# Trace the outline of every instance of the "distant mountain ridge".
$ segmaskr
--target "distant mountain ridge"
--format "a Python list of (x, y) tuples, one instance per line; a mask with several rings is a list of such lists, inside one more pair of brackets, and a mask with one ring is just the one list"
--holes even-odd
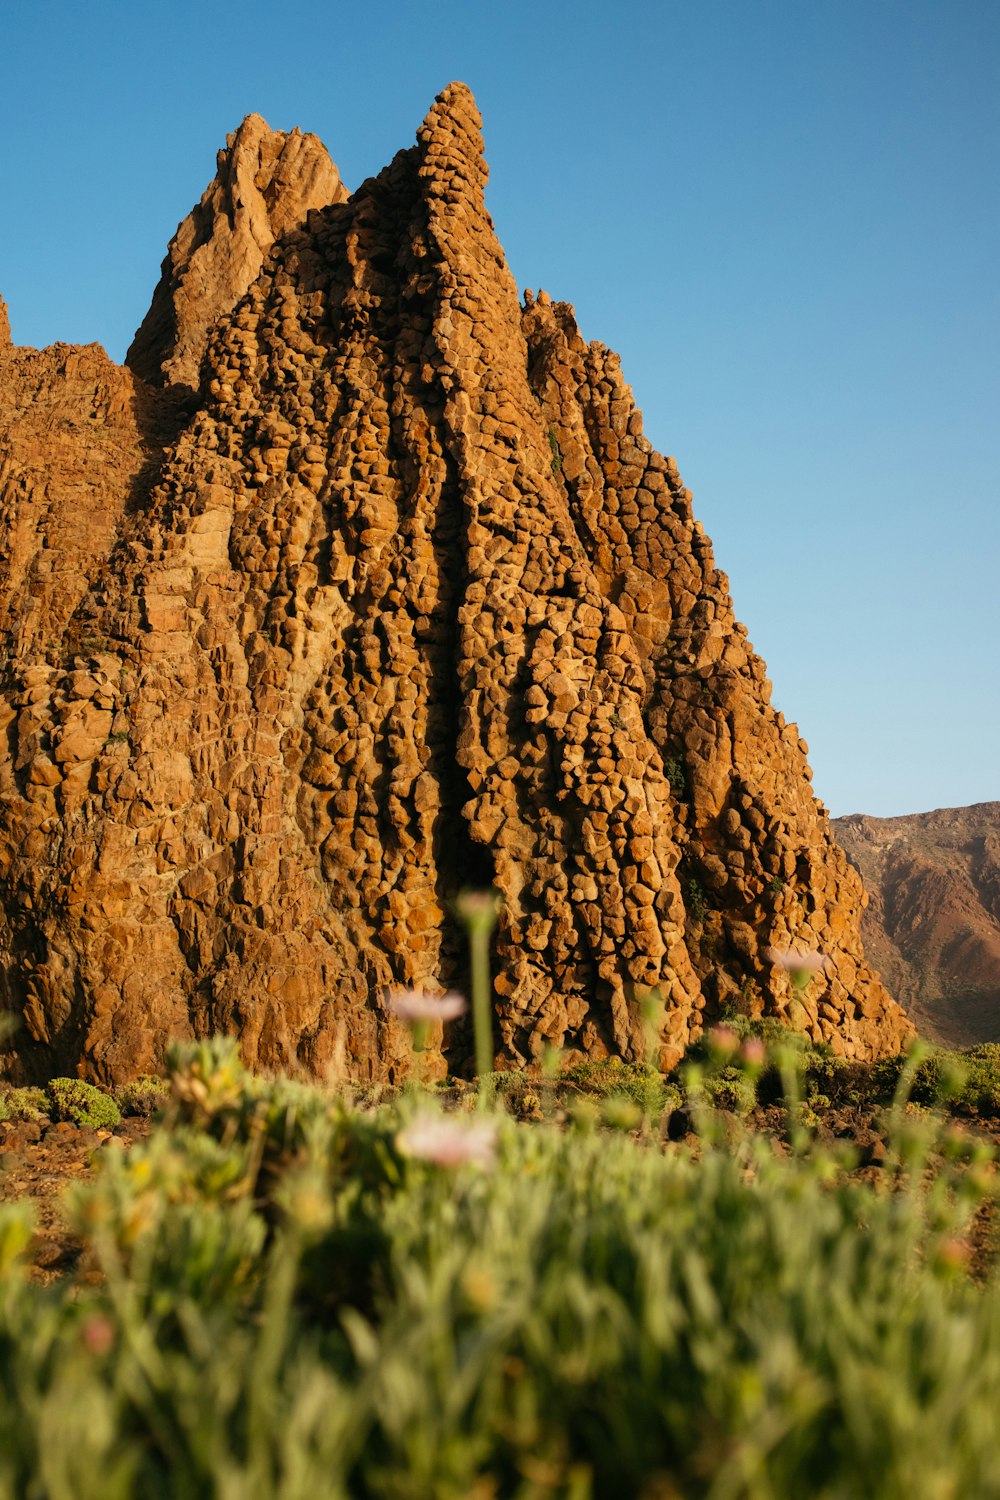
[(857, 814), (833, 820), (835, 837), (861, 875), (870, 899), (861, 923), (866, 954), (920, 1030), (931, 1038), (956, 1046), (1000, 1039), (1000, 801), (892, 818), (878, 818)]

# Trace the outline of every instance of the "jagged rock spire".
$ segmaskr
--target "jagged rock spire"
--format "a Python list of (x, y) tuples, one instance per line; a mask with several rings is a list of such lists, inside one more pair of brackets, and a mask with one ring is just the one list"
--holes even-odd
[(11, 345), (11, 330), (7, 305), (2, 296), (0, 296), (0, 348)]
[[(238, 1031), (249, 1062), (324, 1070), (341, 1057), (356, 1076), (399, 1077), (410, 1053), (385, 998), (391, 986), (462, 984), (465, 950), (449, 906), (460, 886), (495, 883), (505, 900), (495, 951), (497, 1057), (518, 1066), (557, 1044), (569, 1054), (653, 1056), (666, 1067), (724, 1006), (784, 1016), (853, 1057), (898, 1049), (910, 1027), (864, 961), (858, 934), (860, 890), (810, 790), (804, 743), (771, 707), (763, 663), (752, 652), (674, 462), (652, 451), (615, 355), (581, 339), (568, 304), (519, 298), (486, 208), (481, 122), (469, 89), (454, 83), (437, 98), (411, 147), (355, 193), (285, 232), (233, 313), (218, 319), (204, 358), (201, 401), (148, 500), (128, 513), (43, 673), (16, 659), (0, 771), (0, 853), (0, 890), (10, 918), (6, 982), (24, 1013), (36, 1060), (113, 1079), (153, 1066), (169, 1034)], [(832, 966), (798, 999), (768, 949), (821, 948)], [(470, 1049), (460, 1030), (440, 1037), (424, 1063), (457, 1066)]]
[(126, 364), (151, 384), (197, 387), (199, 369), (211, 328), (223, 315), (228, 315), (256, 277), (275, 238), (302, 222), (309, 210), (344, 200), (348, 194), (323, 144), (315, 135), (271, 130), (260, 114), (249, 114), (218, 153), (216, 177), (171, 240), (151, 305), (127, 354)]

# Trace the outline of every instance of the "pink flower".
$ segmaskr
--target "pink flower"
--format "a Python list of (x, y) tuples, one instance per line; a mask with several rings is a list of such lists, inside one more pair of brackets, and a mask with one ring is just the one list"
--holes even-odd
[(453, 1020), (462, 1015), (467, 1008), (466, 1002), (460, 994), (449, 991), (437, 996), (420, 990), (400, 990), (389, 992), (388, 999), (389, 1007), (398, 1018), (409, 1023), (445, 1022)]
[(724, 1024), (715, 1027), (709, 1034), (709, 1042), (714, 1049), (726, 1056), (730, 1056), (738, 1050), (739, 1044), (739, 1037), (733, 1028)]
[(417, 1117), (401, 1131), (396, 1141), (403, 1154), (447, 1167), (471, 1164), (491, 1168), (495, 1161), (497, 1127), (494, 1122), (426, 1114)]
[(806, 972), (824, 972), (830, 970), (833, 966), (830, 958), (814, 951), (800, 952), (788, 949), (778, 949), (769, 947), (765, 951), (766, 957), (775, 965), (791, 973)]
[(744, 1062), (752, 1067), (760, 1067), (765, 1063), (767, 1056), (766, 1046), (761, 1038), (755, 1037), (749, 1037), (744, 1041), (741, 1051), (741, 1056)]
[(937, 1258), (940, 1265), (952, 1271), (961, 1270), (968, 1266), (972, 1257), (972, 1249), (968, 1242), (956, 1236), (952, 1236), (941, 1243), (938, 1248)]
[(89, 1352), (98, 1356), (107, 1354), (114, 1347), (116, 1336), (114, 1326), (108, 1318), (100, 1314), (94, 1314), (86, 1319), (80, 1329), (82, 1341)]

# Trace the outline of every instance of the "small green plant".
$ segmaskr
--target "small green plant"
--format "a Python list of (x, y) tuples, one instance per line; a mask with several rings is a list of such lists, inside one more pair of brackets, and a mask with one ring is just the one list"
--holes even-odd
[(166, 1106), (171, 1094), (170, 1086), (166, 1079), (155, 1075), (143, 1075), (117, 1088), (115, 1095), (115, 1100), (124, 1116), (136, 1116), (149, 1117)]
[(755, 1107), (757, 1100), (755, 1079), (746, 1069), (736, 1064), (726, 1064), (705, 1079), (705, 1093), (714, 1108), (743, 1116), (747, 1115)]
[(102, 1090), (82, 1080), (69, 1078), (57, 1078), (50, 1081), (45, 1089), (52, 1118), (58, 1121), (69, 1121), (85, 1129), (113, 1128), (121, 1123), (121, 1113), (113, 1098)]
[(548, 440), (551, 453), (551, 471), (554, 476), (559, 476), (563, 466), (563, 459), (556, 431), (552, 426), (548, 428)]
[(705, 891), (697, 877), (691, 875), (682, 878), (682, 887), (685, 905), (689, 916), (695, 923), (702, 923), (707, 915), (709, 908)]
[(627, 1100), (639, 1110), (637, 1121), (646, 1116), (651, 1118), (678, 1107), (681, 1101), (681, 1092), (677, 1085), (667, 1081), (654, 1069), (643, 1063), (627, 1063), (616, 1057), (605, 1059), (588, 1059), (575, 1064), (564, 1074), (564, 1082), (574, 1090), (604, 1100)]
[[(959, 1065), (964, 1069), (965, 1075), (957, 1091), (957, 1097), (965, 1107), (993, 1117), (1000, 1116), (1000, 1044), (985, 1043), (974, 1047), (964, 1054)], [(950, 1071), (949, 1084), (953, 1083), (957, 1070), (954, 1062), (950, 1060), (955, 1054), (945, 1054), (938, 1067)]]
[(772, 894), (778, 894), (784, 889), (785, 883), (782, 877), (775, 875), (769, 882), (768, 888)]
[(30, 1122), (38, 1122), (48, 1117), (49, 1102), (44, 1089), (29, 1086), (27, 1087), (0, 1087), (0, 1121), (6, 1120)]
[(672, 757), (664, 760), (664, 770), (667, 781), (672, 790), (679, 794), (684, 795), (688, 790), (688, 780), (686, 768), (683, 760), (678, 757)]

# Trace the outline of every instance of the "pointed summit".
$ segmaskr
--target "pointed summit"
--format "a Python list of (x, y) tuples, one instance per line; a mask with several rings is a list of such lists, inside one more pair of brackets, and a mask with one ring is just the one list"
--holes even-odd
[(152, 384), (196, 387), (209, 332), (220, 318), (229, 314), (256, 277), (274, 240), (303, 221), (309, 210), (345, 200), (348, 194), (323, 144), (312, 134), (274, 132), (259, 114), (249, 114), (218, 153), (216, 176), (171, 240), (151, 304), (125, 359), (130, 369)]
[(0, 348), (10, 345), (12, 341), (10, 325), (7, 305), (1, 295), (0, 298)]

